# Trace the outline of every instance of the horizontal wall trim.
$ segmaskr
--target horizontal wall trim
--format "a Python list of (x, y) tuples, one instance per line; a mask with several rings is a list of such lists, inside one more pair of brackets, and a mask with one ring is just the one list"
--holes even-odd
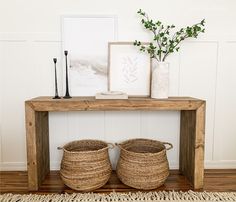
[(35, 40), (32, 42), (39, 43), (62, 43), (62, 41), (60, 40)]
[[(14, 38), (16, 39), (12, 38), (14, 39), (9, 38), (9, 39), (7, 38), (3, 39), (5, 38), (0, 38), (0, 42), (26, 42), (43, 43), (62, 43), (62, 40), (52, 39), (44, 39), (46, 40), (42, 39), (20, 39)], [(236, 43), (236, 40), (227, 41), (227, 40), (224, 41), (220, 40), (214, 40), (208, 39), (206, 40), (197, 40), (195, 41), (191, 40), (183, 42), (183, 44), (186, 43), (217, 43), (221, 42), (226, 43)]]
[(220, 42), (220, 40), (208, 39), (204, 40), (200, 39), (202, 40), (199, 40), (195, 39), (197, 40), (190, 39), (186, 41), (183, 41), (183, 45), (185, 43), (216, 43)]
[(60, 40), (25, 40), (11, 39), (0, 39), (0, 42), (10, 42), (8, 43), (17, 42), (23, 42), (28, 43), (26, 42), (37, 43), (62, 43), (62, 41)]
[[(42, 42), (61, 42), (61, 32), (0, 32), (0, 41), (15, 41), (21, 40), (25, 41)], [(184, 42), (185, 43), (191, 42), (198, 43), (198, 42), (203, 43), (207, 42), (211, 43), (220, 42), (236, 42), (236, 35), (202, 35), (200, 38), (196, 39), (190, 39)]]
[[(62, 43), (62, 40), (52, 39), (25, 39), (9, 38), (1, 38), (0, 36), (0, 41), (5, 42), (39, 42), (48, 43), (46, 42), (50, 43), (54, 42), (55, 43)], [(217, 43), (221, 40), (213, 40), (209, 39), (205, 40), (195, 40), (195, 41), (190, 39), (189, 41), (182, 42), (185, 43)], [(236, 42), (236, 41), (225, 41), (229, 43), (230, 42)]]
[(23, 40), (11, 39), (0, 39), (0, 42), (10, 42), (8, 43), (17, 42), (27, 42), (27, 40)]
[(25, 32), (27, 33), (21, 32), (0, 32), (0, 40), (16, 40), (33, 41), (61, 41), (61, 33), (59, 32)]
[[(219, 161), (205, 161), (205, 169), (236, 169), (236, 160), (221, 160)], [(25, 171), (27, 170), (27, 166), (25, 162), (1, 162), (0, 165), (0, 171)], [(50, 163), (51, 170), (59, 170), (60, 168), (60, 162), (57, 162), (55, 161)], [(179, 167), (179, 163), (177, 162), (169, 162), (170, 168), (171, 169), (178, 169)]]

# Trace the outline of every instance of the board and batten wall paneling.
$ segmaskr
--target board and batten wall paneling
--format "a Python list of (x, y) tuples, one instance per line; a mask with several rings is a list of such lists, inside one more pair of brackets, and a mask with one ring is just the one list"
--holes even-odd
[[(110, 112), (80, 112), (50, 113), (50, 128), (50, 149), (51, 169), (57, 170), (60, 166), (60, 161), (62, 156), (62, 152), (57, 150), (57, 146), (61, 146), (70, 141), (84, 139), (99, 139), (114, 143), (118, 143), (131, 138), (152, 138), (173, 143), (174, 149), (168, 152), (169, 161), (172, 168), (178, 168), (179, 135), (179, 112), (147, 112), (143, 111), (131, 112), (122, 112), (112, 111)], [(113, 168), (115, 169), (120, 149), (116, 148), (109, 151)], [(166, 126), (168, 122), (168, 128)]]
[(173, 149), (167, 151), (167, 156), (169, 160), (170, 166), (171, 168), (175, 169), (179, 167), (179, 143), (180, 133), (179, 135), (180, 127), (180, 112), (176, 111), (169, 111), (165, 112), (161, 111), (156, 111), (158, 112), (142, 112), (142, 118), (141, 125), (142, 123), (141, 131), (141, 135), (143, 138), (147, 138), (156, 139), (165, 142), (169, 142), (173, 144)]
[[(39, 34), (35, 36), (32, 42), (30, 48), (35, 53), (31, 56), (33, 57), (32, 64), (37, 70), (37, 78), (39, 78), (35, 81), (37, 92), (36, 96), (41, 95), (55, 95), (54, 80), (54, 67), (53, 58), (57, 58), (57, 65), (58, 87), (59, 95), (62, 95), (62, 75), (61, 42), (56, 34), (51, 34), (45, 33), (47, 34)], [(50, 162), (52, 169), (56, 163), (58, 169), (59, 167), (56, 159), (61, 159), (62, 155), (62, 151), (57, 150), (57, 146), (62, 146), (69, 141), (67, 134), (68, 129), (66, 123), (67, 125), (67, 113), (50, 113), (49, 118), (49, 127), (50, 137), (49, 141), (50, 145)], [(50, 132), (55, 129), (55, 133)]]
[(53, 91), (53, 65), (52, 58), (56, 52), (60, 52), (60, 44), (50, 43), (43, 45), (30, 40), (26, 40), (27, 36), (30, 39), (32, 38), (28, 35), (23, 38), (23, 34), (10, 34), (10, 39), (5, 39), (4, 36), (0, 44), (2, 51), (1, 81), (3, 85), (1, 88), (1, 116), (2, 118), (1, 123), (2, 145), (1, 143), (2, 158), (1, 169), (21, 170), (26, 168), (26, 144), (24, 116), (24, 100), (37, 96), (40, 94), (51, 95)]
[[(54, 76), (52, 58), (58, 56), (59, 91), (62, 96), (62, 84), (61, 35), (60, 16), (67, 14), (99, 14), (108, 15), (115, 14), (118, 18), (118, 40), (123, 41), (131, 41), (137, 39), (148, 41), (150, 37), (149, 33), (146, 33), (140, 24), (140, 19), (135, 12), (141, 7), (153, 18), (158, 19), (166, 23), (175, 23), (179, 28), (206, 18), (207, 24), (206, 33), (196, 40), (191, 40), (183, 44), (181, 51), (168, 58), (170, 65), (170, 95), (177, 96), (185, 95), (199, 97), (207, 100), (206, 139), (206, 167), (223, 168), (236, 167), (235, 146), (235, 126), (234, 119), (235, 109), (234, 105), (236, 94), (232, 86), (235, 86), (235, 54), (236, 28), (232, 25), (236, 17), (234, 0), (217, 1), (209, 0), (200, 0), (195, 2), (186, 0), (173, 1), (150, 0), (148, 4), (144, 1), (127, 0), (103, 0), (96, 2), (89, 0), (80, 0), (68, 2), (63, 0), (56, 3), (44, 0), (36, 2), (32, 2), (25, 0), (18, 2), (11, 0), (4, 2), (0, 8), (0, 91), (0, 135), (2, 142), (0, 142), (0, 157), (0, 169), (9, 170), (26, 169), (26, 156), (24, 118), (24, 100), (41, 95), (54, 95)], [(172, 142), (175, 148), (167, 153), (172, 167), (178, 166), (178, 142), (179, 112), (106, 112), (84, 113), (50, 113), (50, 148), (51, 168), (58, 170), (62, 152), (56, 149), (67, 142), (79, 138), (104, 138), (104, 140), (114, 142), (133, 137), (155, 137)], [(116, 150), (111, 150), (111, 155), (114, 166), (118, 154)], [(87, 130), (85, 124), (92, 126)], [(219, 30), (220, 21), (224, 22)], [(226, 36), (229, 32), (233, 36)]]
[(235, 117), (236, 113), (236, 105), (235, 107), (236, 99), (236, 64), (235, 60), (236, 56), (236, 39), (233, 41), (227, 41), (221, 44), (219, 54), (220, 52), (219, 62), (219, 66), (217, 74), (216, 99), (215, 123), (214, 127), (215, 135), (215, 142), (213, 152), (214, 153), (213, 160), (221, 162), (222, 165), (226, 164), (230, 167), (235, 162), (231, 161), (236, 159), (235, 143), (236, 143), (236, 121)]
[[(105, 139), (107, 142), (118, 143), (128, 139), (136, 138), (140, 138), (141, 136), (141, 116), (140, 111), (128, 112), (116, 111), (112, 111), (110, 112), (105, 112)], [(111, 159), (113, 169), (115, 169), (118, 158), (119, 152), (118, 154), (119, 150), (120, 149), (116, 148), (109, 152)]]
[(50, 112), (49, 115), (49, 137), (50, 157), (50, 168), (54, 170), (58, 170), (60, 167), (60, 160), (62, 159), (63, 151), (56, 148), (61, 147), (63, 146), (70, 141), (68, 130), (68, 119), (67, 112)]
[[(4, 87), (3, 84), (3, 74), (1, 73), (3, 68), (3, 46), (1, 41), (0, 43), (0, 92), (3, 92)], [(2, 125), (3, 127), (2, 120), (3, 119), (2, 112), (2, 96), (0, 96), (0, 165), (2, 162)]]
[[(31, 76), (35, 79), (34, 83), (37, 90), (34, 94), (41, 95), (53, 95), (55, 94), (54, 83), (54, 67), (53, 58), (57, 58), (57, 64), (58, 86), (58, 90), (60, 95), (62, 92), (62, 72), (61, 47), (61, 43), (60, 41), (46, 40), (48, 39), (42, 40), (44, 39), (38, 40), (37, 39), (31, 43), (30, 44), (29, 50), (33, 52), (31, 56), (31, 64), (35, 69), (35, 73)], [(46, 37), (47, 35), (46, 36), (42, 36), (42, 38)], [(47, 37), (50, 39), (50, 35)], [(38, 78), (34, 78), (34, 76), (36, 77)]]
[(105, 136), (104, 119), (104, 112), (95, 112), (91, 111), (93, 112), (69, 112), (68, 115), (68, 135), (70, 139), (70, 140), (79, 139), (95, 139), (104, 140)]
[(29, 65), (24, 58), (27, 58), (28, 52), (28, 48), (25, 41), (18, 40), (13, 41), (5, 41), (0, 43), (3, 49), (2, 55), (3, 61), (1, 70), (3, 87), (1, 96), (2, 104), (2, 108), (1, 112), (2, 120), (1, 119), (2, 126), (1, 130), (2, 134), (2, 161), (6, 164), (10, 164), (14, 162), (26, 162), (25, 140), (24, 119), (25, 118), (21, 116), (24, 114), (24, 97), (27, 93), (27, 81), (24, 76), (25, 74), (30, 73), (29, 69)]
[(190, 42), (184, 43), (181, 50), (180, 67), (179, 90), (179, 94), (183, 96), (185, 95), (188, 96), (197, 97), (206, 100), (206, 119), (205, 142), (205, 160), (211, 160), (213, 154), (212, 152), (214, 140), (214, 118), (215, 102), (216, 80), (217, 64), (217, 60), (218, 42), (205, 42)]

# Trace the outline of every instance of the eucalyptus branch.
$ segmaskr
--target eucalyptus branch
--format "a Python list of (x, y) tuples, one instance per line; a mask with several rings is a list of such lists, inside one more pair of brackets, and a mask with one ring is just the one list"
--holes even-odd
[(165, 61), (166, 57), (171, 53), (178, 51), (179, 51), (179, 44), (184, 40), (188, 38), (197, 38), (199, 34), (204, 32), (205, 21), (204, 19), (199, 23), (194, 24), (190, 27), (182, 28), (178, 31), (173, 33), (170, 32), (176, 27), (173, 25), (165, 25), (161, 22), (160, 21), (156, 21), (156, 22), (149, 18), (149, 17), (145, 12), (140, 9), (137, 13), (142, 17), (141, 22), (143, 24), (144, 28), (152, 32), (153, 36), (154, 34), (153, 41), (148, 45), (144, 45), (139, 41), (136, 40), (134, 43), (135, 46), (139, 46), (140, 47), (140, 51), (147, 52), (150, 56), (150, 57), (155, 59), (158, 61)]
[[(156, 39), (159, 34), (161, 30), (161, 26), (160, 25), (158, 33), (156, 32), (157, 28), (155, 26), (155, 24), (153, 24), (153, 21), (149, 19), (148, 15), (140, 9), (138, 12), (142, 17), (143, 17), (141, 21), (145, 28), (150, 30), (153, 34), (154, 36), (154, 40), (155, 42), (155, 37)], [(161, 61), (161, 52), (157, 53), (158, 57), (159, 55), (159, 60), (155, 55), (155, 53), (153, 57), (151, 55), (151, 57), (156, 59), (160, 61)], [(157, 45), (159, 49), (160, 51), (161, 49), (161, 42), (160, 44), (159, 40), (156, 40)], [(158, 24), (157, 22), (156, 24)]]
[[(180, 43), (182, 41), (185, 39), (186, 39), (187, 35), (185, 35), (182, 39), (178, 40), (180, 41), (174, 45), (173, 49), (175, 49)], [(166, 54), (164, 55), (163, 60), (164, 62), (166, 58), (171, 52), (169, 51), (169, 47), (168, 46), (168, 50)], [(176, 49), (177, 51), (180, 49)]]

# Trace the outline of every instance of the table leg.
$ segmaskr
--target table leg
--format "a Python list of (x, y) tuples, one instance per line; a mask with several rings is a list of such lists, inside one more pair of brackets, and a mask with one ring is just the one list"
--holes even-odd
[(50, 170), (49, 159), (49, 141), (48, 118), (48, 112), (38, 112), (34, 110), (30, 103), (26, 103), (25, 106), (26, 129), (27, 147), (27, 158), (28, 180), (28, 189), (34, 191), (38, 190), (40, 185)]
[(199, 189), (203, 188), (204, 172), (204, 148), (205, 126), (205, 103), (203, 103), (198, 109), (194, 110), (185, 111), (185, 110), (181, 111), (181, 115), (180, 136), (180, 170), (188, 179), (195, 189)]

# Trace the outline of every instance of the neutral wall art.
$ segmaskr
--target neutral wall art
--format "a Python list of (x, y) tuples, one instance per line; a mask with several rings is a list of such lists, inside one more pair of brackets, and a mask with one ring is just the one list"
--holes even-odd
[(78, 16), (62, 16), (62, 32), (63, 50), (68, 50), (69, 54), (69, 72), (70, 92), (72, 96), (94, 96), (96, 93), (106, 91), (108, 90), (108, 77), (107, 73), (108, 63), (107, 59), (108, 49), (108, 42), (117, 40), (117, 17), (112, 15), (113, 16), (99, 16), (82, 15)]
[(128, 94), (130, 96), (141, 96), (146, 97), (150, 95), (150, 82), (151, 60), (148, 54), (140, 53), (138, 49), (134, 46), (132, 42), (114, 42), (109, 44), (109, 91), (121, 91)]

